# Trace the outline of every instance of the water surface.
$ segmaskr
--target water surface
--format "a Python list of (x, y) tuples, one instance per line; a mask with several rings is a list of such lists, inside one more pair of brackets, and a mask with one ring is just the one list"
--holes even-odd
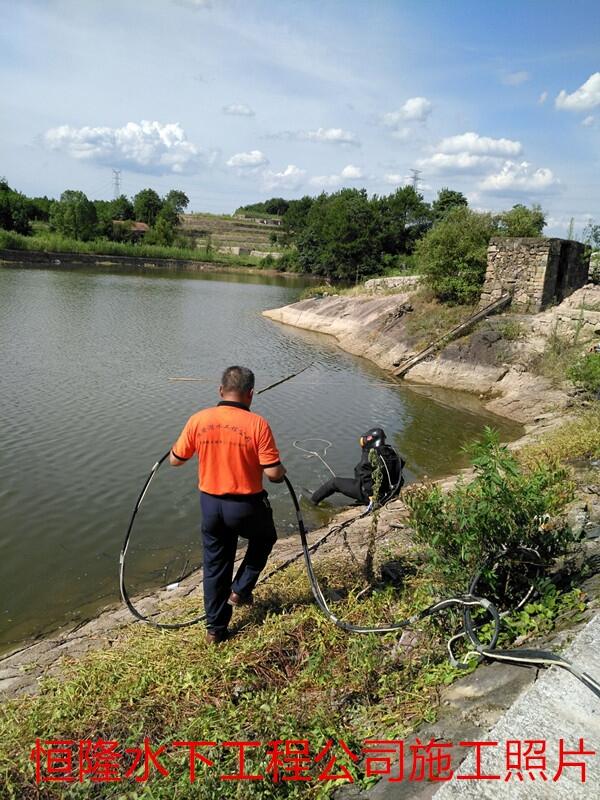
[[(302, 284), (263, 276), (155, 273), (149, 275), (46, 269), (4, 268), (0, 270), (0, 539), (0, 648), (89, 615), (118, 597), (118, 554), (135, 499), (153, 463), (170, 447), (190, 414), (217, 400), (216, 389), (223, 366), (240, 362), (255, 370), (258, 388), (309, 365), (313, 365), (296, 378), (258, 397), (253, 408), (270, 420), (293, 484), (313, 489), (329, 475), (321, 463), (307, 459), (291, 445), (294, 439), (321, 437), (332, 441), (326, 459), (339, 475), (350, 474), (360, 454), (356, 437), (375, 424), (384, 427), (408, 463), (408, 477), (445, 474), (466, 463), (459, 448), (491, 423), (508, 439), (520, 428), (476, 409), (456, 408), (460, 400), (446, 392), (427, 397), (400, 384), (391, 386), (389, 376), (367, 361), (342, 352), (332, 338), (279, 325), (261, 316), (260, 311), (294, 301)], [(128, 564), (132, 590), (171, 582), (200, 561), (195, 466), (178, 469), (161, 468), (141, 511)], [(269, 490), (280, 535), (294, 533), (294, 515), (284, 486), (276, 486)], [(169, 377), (201, 377), (200, 382), (172, 382)], [(323, 519), (308, 510), (309, 523), (315, 526)]]

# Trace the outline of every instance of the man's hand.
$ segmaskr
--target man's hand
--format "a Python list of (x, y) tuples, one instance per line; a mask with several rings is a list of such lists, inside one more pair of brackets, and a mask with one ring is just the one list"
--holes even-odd
[(286, 468), (280, 464), (273, 467), (268, 467), (264, 468), (264, 474), (266, 475), (270, 482), (279, 483), (283, 483), (283, 478), (286, 473)]

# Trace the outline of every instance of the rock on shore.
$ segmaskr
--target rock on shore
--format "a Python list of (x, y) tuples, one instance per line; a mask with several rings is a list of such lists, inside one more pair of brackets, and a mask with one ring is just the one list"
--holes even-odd
[[(560, 411), (568, 405), (569, 398), (565, 387), (554, 387), (551, 381), (531, 371), (532, 363), (545, 351), (553, 336), (582, 343), (600, 337), (600, 287), (589, 285), (574, 293), (561, 304), (540, 314), (504, 314), (491, 317), (478, 324), (474, 331), (450, 343), (435, 355), (411, 368), (403, 377), (408, 381), (475, 393), (481, 396), (488, 410), (522, 423), (530, 423), (549, 413)], [(406, 316), (412, 313), (411, 292), (406, 291), (395, 294), (350, 296), (337, 295), (305, 300), (283, 307), (262, 312), (271, 319), (285, 324), (335, 336), (340, 347), (353, 354), (363, 356), (390, 371), (420, 349), (406, 330)]]

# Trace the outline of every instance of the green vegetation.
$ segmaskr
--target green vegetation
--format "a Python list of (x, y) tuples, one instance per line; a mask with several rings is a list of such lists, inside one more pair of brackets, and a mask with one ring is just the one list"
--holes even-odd
[(11, 231), (27, 235), (30, 231), (30, 223), (33, 216), (33, 209), (28, 199), (20, 193), (10, 188), (6, 180), (0, 178), (0, 229)]
[(495, 328), (505, 341), (516, 341), (523, 337), (525, 333), (522, 324), (517, 320), (513, 320), (508, 318)]
[(181, 215), (190, 201), (181, 190), (170, 190), (162, 200), (153, 189), (143, 189), (131, 201), (123, 195), (111, 201), (90, 201), (82, 191), (65, 190), (58, 201), (41, 198), (28, 198), (11, 189), (3, 178), (0, 182), (0, 231), (14, 232), (23, 235), (31, 235), (33, 219), (48, 222), (51, 230), (63, 237), (84, 242), (104, 241), (137, 243), (144, 234), (134, 226), (134, 220), (145, 223), (151, 227), (145, 238), (148, 245), (164, 245), (183, 244), (176, 241), (176, 234)]
[(443, 336), (467, 319), (474, 313), (476, 306), (472, 304), (465, 304), (445, 305), (439, 302), (433, 292), (429, 289), (423, 288), (412, 293), (410, 299), (413, 311), (405, 316), (405, 328), (408, 334), (416, 338), (415, 346), (419, 348), (424, 347)]
[[(352, 281), (356, 284), (370, 275), (412, 274), (423, 271), (430, 286), (441, 301), (452, 303), (470, 303), (479, 291), (485, 264), (485, 251), (491, 235), (539, 235), (544, 224), (544, 215), (537, 205), (531, 209), (518, 205), (498, 216), (476, 214), (469, 210), (463, 193), (444, 187), (430, 205), (412, 186), (405, 186), (386, 196), (368, 196), (366, 190), (344, 189), (334, 193), (292, 200), (278, 197), (239, 208), (236, 215), (279, 219), (282, 226), (276, 231), (269, 231), (265, 248), (283, 248), (283, 258), (274, 263), (267, 261), (264, 266), (322, 276), (329, 281)], [(34, 219), (49, 222), (52, 231), (65, 237), (83, 242), (98, 242), (97, 252), (106, 253), (105, 241), (138, 245), (143, 240), (145, 245), (186, 248), (186, 241), (203, 234), (204, 259), (209, 260), (213, 246), (210, 231), (195, 231), (187, 219), (182, 229), (182, 214), (190, 202), (184, 192), (172, 189), (162, 199), (153, 188), (143, 189), (130, 200), (123, 195), (113, 201), (89, 200), (83, 192), (67, 189), (58, 201), (41, 198), (28, 198), (11, 189), (5, 181), (0, 181), (0, 230), (30, 235)], [(136, 221), (150, 226), (150, 230), (141, 230)]]
[(53, 205), (50, 211), (50, 228), (65, 237), (85, 241), (95, 238), (97, 231), (98, 219), (96, 209), (93, 203), (89, 201), (85, 194), (79, 191), (67, 190), (61, 194), (60, 200)]
[(437, 198), (432, 204), (433, 219), (437, 222), (441, 221), (451, 209), (458, 207), (467, 207), (468, 203), (467, 199), (462, 192), (457, 191), (446, 188), (442, 188), (439, 192)]
[(564, 332), (559, 332), (558, 319), (555, 324), (547, 341), (545, 350), (532, 361), (530, 367), (534, 373), (541, 375), (549, 379), (553, 386), (559, 386), (564, 383), (573, 364), (574, 360), (579, 359), (582, 354), (582, 348), (585, 343), (581, 341), (581, 332), (583, 325), (583, 305), (581, 311), (579, 319), (575, 323), (571, 334)]
[(479, 296), (485, 273), (487, 257), (487, 249), (490, 239), (497, 230), (496, 220), (491, 214), (474, 212), (465, 207), (456, 207), (449, 210), (443, 219), (417, 244), (416, 252), (421, 265), (425, 282), (440, 300), (451, 303), (473, 303)]
[(468, 448), (475, 472), (475, 478), (467, 483), (461, 481), (445, 495), (438, 486), (419, 486), (406, 492), (405, 499), (411, 511), (411, 523), (414, 528), (416, 541), (427, 548), (429, 566), (441, 586), (456, 591), (464, 586), (465, 575), (473, 575), (484, 564), (485, 589), (478, 587), (478, 592), (509, 605), (519, 599), (530, 580), (527, 569), (521, 566), (516, 575), (508, 575), (505, 570), (492, 568), (495, 557), (504, 550), (511, 558), (523, 547), (535, 549), (545, 564), (565, 553), (573, 541), (572, 533), (564, 521), (553, 519), (573, 497), (574, 488), (567, 469), (556, 462), (540, 461), (529, 469), (523, 468), (505, 445), (500, 444), (496, 431), (487, 428), (484, 436)]
[(520, 461), (526, 465), (531, 466), (543, 459), (553, 462), (557, 460), (563, 462), (585, 459), (600, 459), (600, 403), (596, 402), (588, 408), (579, 411), (575, 417), (556, 428), (544, 434), (542, 439), (526, 446), (520, 450), (518, 456)]
[(291, 202), (284, 199), (285, 198), (272, 198), (266, 201), (243, 206), (237, 209), (235, 215), (243, 215), (251, 217), (256, 217), (283, 216), (288, 210)]
[(194, 260), (204, 262), (251, 266), (258, 266), (262, 263), (259, 258), (248, 256), (235, 256), (217, 253), (213, 249), (209, 252), (204, 249), (145, 244), (136, 244), (98, 239), (87, 241), (72, 239), (53, 233), (45, 232), (32, 236), (25, 236), (0, 230), (0, 249), (10, 249), (79, 254), (127, 256), (137, 258), (156, 258)]
[(539, 205), (529, 209), (520, 204), (498, 215), (480, 214), (470, 211), (464, 194), (446, 187), (440, 190), (436, 199), (430, 205), (412, 186), (405, 186), (390, 195), (368, 197), (366, 190), (344, 189), (334, 193), (288, 201), (276, 198), (239, 209), (248, 214), (266, 214), (271, 211), (282, 216), (282, 230), (276, 237), (281, 246), (289, 248), (284, 255), (285, 270), (305, 272), (323, 276), (330, 280), (351, 280), (357, 283), (364, 278), (376, 274), (404, 274), (421, 271), (440, 300), (451, 303), (470, 303), (479, 293), (485, 270), (487, 248), (491, 236), (540, 236), (546, 219)]
[(510, 237), (539, 237), (546, 223), (544, 214), (541, 208), (538, 204), (534, 204), (531, 209), (521, 204), (516, 204), (511, 210), (501, 213), (498, 217), (498, 234)]
[(567, 376), (575, 385), (579, 386), (591, 394), (598, 394), (600, 391), (600, 353), (592, 352), (581, 357), (567, 369)]

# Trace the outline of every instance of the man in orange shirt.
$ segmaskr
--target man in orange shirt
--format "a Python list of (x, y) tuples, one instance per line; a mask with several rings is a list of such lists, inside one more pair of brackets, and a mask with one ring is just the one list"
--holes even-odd
[[(169, 461), (172, 466), (180, 466), (196, 453), (199, 461), (198, 466), (203, 542), (203, 583), (208, 643), (218, 643), (227, 639), (232, 607), (251, 604), (253, 589), (277, 538), (267, 493), (263, 488), (263, 473), (272, 482), (281, 483), (286, 472), (281, 462), (272, 432), (266, 420), (250, 411), (254, 388), (254, 373), (245, 367), (231, 366), (224, 371), (219, 389), (221, 400), (215, 407), (200, 411), (190, 417), (170, 453)], [(248, 540), (247, 552), (232, 582), (233, 569), (239, 535)]]

